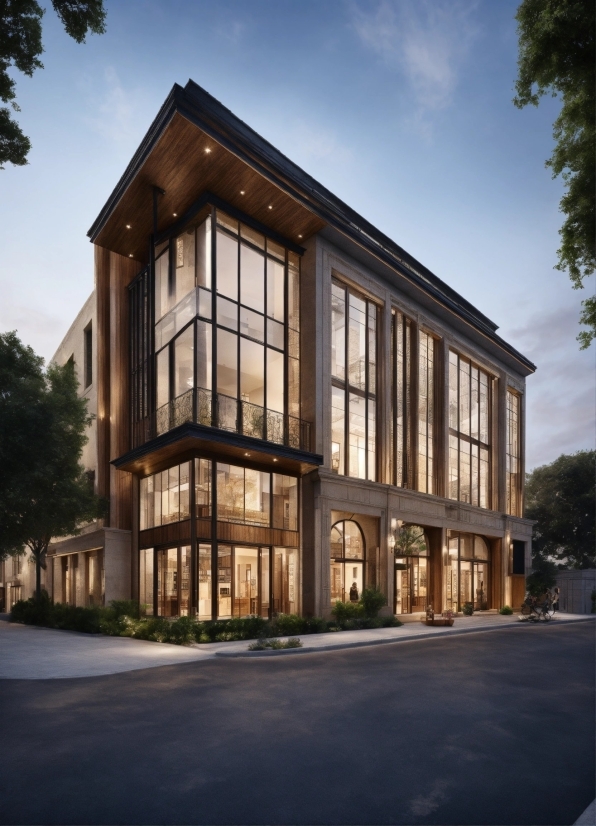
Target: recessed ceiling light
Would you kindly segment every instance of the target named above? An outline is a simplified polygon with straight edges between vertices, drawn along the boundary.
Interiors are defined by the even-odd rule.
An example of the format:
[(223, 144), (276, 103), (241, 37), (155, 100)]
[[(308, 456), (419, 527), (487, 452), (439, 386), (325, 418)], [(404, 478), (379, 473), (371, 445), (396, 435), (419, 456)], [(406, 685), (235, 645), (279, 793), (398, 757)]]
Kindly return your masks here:
[(303, 236), (304, 235), (300, 234), (299, 233), (298, 238), (302, 238)]
[(269, 204), (268, 209), (272, 210), (273, 208), (271, 204), (270, 206)]
[(133, 254), (129, 254), (129, 257), (132, 258), (133, 258)]
[(273, 461), (276, 462), (279, 460), (276, 458), (274, 458)]
[(131, 229), (131, 225), (129, 224), (127, 224), (126, 227), (127, 229)]
[(211, 149), (207, 147), (206, 149), (205, 147), (205, 153), (207, 154), (211, 153), (212, 150)]
[(240, 192), (241, 195), (244, 195), (245, 193), (244, 189), (243, 191), (242, 189)]
[(250, 453), (246, 452), (245, 453), (244, 455), (248, 457), (250, 456)]
[(173, 217), (177, 217), (177, 213), (174, 212), (173, 215)]

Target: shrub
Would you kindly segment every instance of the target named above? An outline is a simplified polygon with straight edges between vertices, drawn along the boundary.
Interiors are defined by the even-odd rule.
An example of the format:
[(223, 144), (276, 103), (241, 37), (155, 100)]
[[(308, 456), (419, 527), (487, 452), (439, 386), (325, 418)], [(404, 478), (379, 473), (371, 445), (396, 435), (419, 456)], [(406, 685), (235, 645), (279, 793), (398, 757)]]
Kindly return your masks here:
[(360, 603), (363, 608), (365, 616), (372, 618), (377, 616), (381, 608), (387, 604), (387, 600), (384, 594), (379, 589), (372, 587), (363, 589), (361, 596)]
[(331, 612), (338, 624), (341, 624), (364, 616), (364, 608), (360, 603), (344, 602), (337, 600)]
[(473, 607), (473, 603), (471, 602), (465, 602), (462, 608), (462, 613), (466, 616), (470, 616), (472, 615), (474, 610)]
[(248, 646), (248, 650), (253, 651), (268, 650), (266, 649), (278, 650), (298, 648), (302, 647), (302, 643), (299, 638), (293, 637), (284, 642), (277, 639), (265, 639), (261, 638)]
[(513, 611), (511, 607), (507, 605), (504, 605), (498, 612), (502, 615), (512, 615)]

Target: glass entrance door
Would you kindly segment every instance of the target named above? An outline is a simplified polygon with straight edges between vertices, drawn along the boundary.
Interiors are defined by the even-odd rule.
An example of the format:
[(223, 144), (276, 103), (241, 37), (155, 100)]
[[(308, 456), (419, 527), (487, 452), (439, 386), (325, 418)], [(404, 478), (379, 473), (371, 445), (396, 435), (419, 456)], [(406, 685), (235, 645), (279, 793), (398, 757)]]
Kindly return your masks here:
[(475, 586), (474, 603), (474, 610), (486, 610), (488, 607), (488, 595), (487, 591), (488, 573), (488, 564), (481, 562), (474, 562), (474, 582)]
[(428, 557), (410, 556), (408, 557), (400, 557), (396, 559), (395, 582), (395, 614), (401, 614), (423, 612), (428, 604)]

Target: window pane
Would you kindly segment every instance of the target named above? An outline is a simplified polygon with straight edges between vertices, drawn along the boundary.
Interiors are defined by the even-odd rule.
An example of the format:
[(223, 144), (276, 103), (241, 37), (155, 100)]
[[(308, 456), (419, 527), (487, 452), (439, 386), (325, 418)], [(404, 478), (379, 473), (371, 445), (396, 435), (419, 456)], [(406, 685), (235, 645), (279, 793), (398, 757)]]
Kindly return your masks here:
[(244, 469), (236, 466), (218, 463), (217, 468), (217, 520), (240, 523), (244, 523)]
[(181, 334), (174, 341), (174, 398), (176, 398), (194, 387), (194, 328), (192, 324)]
[[(245, 335), (263, 342), (264, 340), (264, 316), (240, 306), (240, 332)], [(275, 322), (268, 321), (270, 324)]]
[(283, 322), (285, 317), (284, 305), (285, 301), (284, 293), (285, 271), (285, 266), (273, 259), (267, 257), (267, 315), (278, 321)]
[(356, 523), (350, 520), (347, 520), (343, 523), (344, 527), (344, 552), (345, 558), (356, 559), (364, 559), (364, 548), (361, 531)]
[(296, 549), (274, 547), (273, 552), (273, 591), (272, 608), (274, 613), (296, 613), (298, 609), (297, 598), (298, 591), (297, 574), (297, 554)]
[(366, 302), (349, 293), (349, 330), (348, 353), (348, 372), (350, 385), (361, 390), (366, 390)]
[(218, 329), (217, 334), (217, 392), (236, 398), (237, 396), (237, 372), (238, 368), (237, 363), (237, 335)]
[(158, 526), (162, 524), (161, 518), (162, 510), (162, 501), (161, 482), (162, 474), (158, 473), (153, 476), (153, 501), (154, 525)]
[(265, 260), (264, 255), (241, 243), (240, 248), (240, 254), (241, 258), (240, 262), (241, 290), (241, 303), (259, 312), (264, 313), (264, 294)]
[(230, 231), (237, 235), (238, 233), (238, 221), (232, 218), (218, 209), (216, 212), (216, 219), (217, 223), (223, 226)]
[(234, 330), (238, 330), (238, 306), (237, 304), (218, 295), (217, 302), (217, 323), (230, 329)]
[(265, 618), (269, 618), (270, 604), (270, 552), (269, 548), (261, 548), (260, 551), (261, 568), (260, 615)]
[(299, 418), (300, 416), (300, 372), (298, 359), (294, 358), (288, 358), (288, 415)]
[[(281, 350), (284, 350), (284, 325), (269, 319), (267, 321), (267, 344)], [(294, 355), (298, 356), (298, 352)]]
[(234, 551), (234, 586), (233, 591), (234, 595), (233, 616), (242, 617), (258, 614), (258, 548), (235, 546)]
[(257, 232), (251, 228), (244, 224), (240, 224), (240, 231), (241, 237), (246, 239), (259, 248), (264, 250), (265, 246), (265, 239), (262, 234)]
[(207, 319), (212, 319), (212, 294), (210, 291), (203, 289), (199, 289), (198, 310), (198, 315)]
[(350, 393), (349, 400), (349, 477), (366, 478), (366, 438), (365, 427), (366, 419), (365, 400), (359, 396)]
[(298, 256), (293, 253), (289, 253), (288, 258), (288, 324), (291, 329), (298, 331), (300, 330), (300, 290), (299, 273), (300, 261)]
[(151, 548), (140, 550), (140, 557), (139, 603), (147, 616), (152, 616), (154, 612), (153, 590), (154, 578), (154, 550)]
[(257, 471), (247, 468), (245, 471), (245, 523), (269, 527), (270, 521), (270, 474)]
[(368, 305), (368, 392), (375, 395), (376, 389), (376, 323), (377, 309), (371, 302)]
[(459, 430), (458, 423), (458, 359), (456, 354), (450, 351), (449, 356), (449, 427), (455, 430)]
[(195, 230), (192, 229), (178, 236), (175, 240), (174, 245), (174, 255), (175, 265), (174, 269), (175, 281), (175, 291), (174, 304), (176, 304), (190, 292), (195, 288)]
[(148, 487), (149, 477), (140, 480), (139, 489), (139, 499), (140, 511), (139, 528), (141, 531), (147, 529), (148, 527), (152, 527), (149, 522), (148, 506), (149, 502)]
[(179, 502), (179, 466), (175, 466), (166, 471), (168, 477), (167, 486), (168, 484), (167, 506), (164, 510), (162, 518), (164, 523), (179, 521), (180, 517)]
[(208, 217), (197, 229), (197, 285), (211, 289), (211, 224), (211, 217)]
[(344, 475), (344, 464), (345, 420), (344, 405), (345, 393), (343, 389), (332, 387), (332, 402), (331, 463), (331, 468), (333, 472)]
[(461, 501), (470, 503), (470, 474), (471, 470), (470, 463), (470, 443), (462, 439), (459, 440), (460, 458), (460, 499)]
[(368, 467), (367, 471), (369, 480), (374, 481), (376, 480), (376, 414), (374, 399), (369, 399), (368, 404)]
[(218, 618), (227, 618), (231, 617), (231, 589), (232, 567), (232, 547), (219, 545), (218, 548), (218, 566), (217, 577), (218, 599)]
[(190, 582), (191, 560), (191, 550), (190, 546), (183, 546), (180, 551), (180, 599), (179, 616), (188, 616), (190, 607)]
[(180, 465), (179, 510), (179, 516), (180, 520), (188, 519), (190, 515), (190, 462), (185, 462)]
[(203, 621), (212, 619), (212, 601), (211, 546), (206, 544), (199, 544), (198, 549), (198, 619)]
[(244, 338), (240, 338), (240, 356), (241, 360), (240, 375), (240, 392), (242, 401), (264, 407), (264, 346)]
[(267, 347), (267, 409), (284, 413), (284, 361), (283, 354)]
[(267, 250), (268, 254), (274, 256), (278, 258), (283, 262), (285, 262), (285, 248), (279, 244), (275, 242), (269, 238), (267, 238)]
[(280, 529), (296, 531), (298, 529), (297, 522), (297, 478), (277, 474), (273, 474), (273, 504), (272, 527)]
[(199, 320), (197, 322), (197, 347), (196, 370), (196, 386), (205, 389), (210, 390), (212, 386), (212, 327), (210, 323)]
[(332, 338), (331, 345), (332, 350), (331, 355), (332, 360), (331, 369), (332, 376), (345, 381), (345, 290), (337, 285), (332, 283), (332, 325), (331, 334)]
[(460, 359), (459, 380), (460, 380), (459, 399), (459, 428), (462, 433), (470, 436), (470, 365)]
[(470, 409), (471, 425), (470, 435), (475, 439), (479, 439), (479, 431), (478, 427), (479, 423), (479, 386), (478, 369), (472, 366), (471, 371), (471, 407)]
[(163, 407), (169, 400), (169, 348), (166, 348), (157, 354), (157, 385), (156, 400), (157, 408)]
[(223, 232), (217, 231), (217, 292), (223, 294), (237, 302), (238, 297), (238, 244), (236, 240), (231, 238)]
[(195, 458), (195, 494), (196, 516), (199, 518), (205, 518), (211, 516), (211, 460)]
[(168, 248), (155, 260), (155, 315), (156, 321), (166, 314), (170, 308), (171, 304), (170, 300), (169, 277), (169, 250)]

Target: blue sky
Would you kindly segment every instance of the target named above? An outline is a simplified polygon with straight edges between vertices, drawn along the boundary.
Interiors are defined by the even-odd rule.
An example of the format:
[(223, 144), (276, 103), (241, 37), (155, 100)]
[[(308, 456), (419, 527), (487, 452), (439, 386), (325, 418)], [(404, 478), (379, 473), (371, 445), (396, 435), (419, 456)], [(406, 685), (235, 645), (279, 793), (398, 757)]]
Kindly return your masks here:
[(528, 380), (527, 458), (529, 468), (594, 444), (594, 347), (581, 353), (575, 340), (582, 292), (573, 291), (567, 276), (553, 269), (559, 240), (561, 181), (553, 181), (543, 163), (552, 150), (552, 122), (559, 106), (546, 97), (539, 107), (518, 111), (512, 103), (517, 54), (515, 15), (518, 0), (244, 0), (122, 0), (108, 3), (107, 33), (80, 46), (66, 36), (50, 6), (44, 21), (44, 68), (29, 78), (16, 74), (20, 124), (33, 143), (29, 166), (0, 171), (0, 237), (3, 253), (0, 269), (0, 330), (17, 329), (22, 340), (49, 359), (93, 286), (93, 253), (86, 234), (173, 84), (193, 79), (304, 169), (425, 264), (497, 323), (503, 336), (537, 364), (538, 372)]

